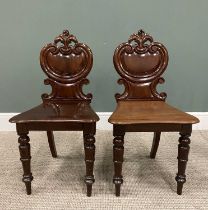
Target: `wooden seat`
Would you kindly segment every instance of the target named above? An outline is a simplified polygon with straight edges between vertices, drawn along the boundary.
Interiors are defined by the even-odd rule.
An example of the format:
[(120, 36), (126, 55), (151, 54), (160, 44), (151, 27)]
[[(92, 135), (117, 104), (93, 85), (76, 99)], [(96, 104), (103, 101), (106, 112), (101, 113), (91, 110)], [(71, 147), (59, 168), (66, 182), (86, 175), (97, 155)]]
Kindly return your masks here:
[(199, 122), (199, 120), (195, 117), (189, 114), (183, 112), (173, 107), (162, 101), (119, 101), (117, 105), (116, 109), (112, 115), (109, 119), (109, 122), (113, 124), (141, 124), (156, 123), (177, 124), (194, 124)]
[(85, 95), (82, 90), (82, 86), (90, 81), (86, 78), (92, 68), (93, 60), (93, 56), (90, 48), (86, 45), (78, 42), (75, 36), (69, 33), (66, 29), (62, 34), (55, 38), (54, 42), (47, 45), (41, 50), (40, 57), (40, 63), (44, 72), (48, 78), (43, 82), (47, 85), (51, 85), (52, 89), (51, 95), (44, 93), (42, 96), (43, 103), (10, 119), (10, 123), (16, 123), (17, 134), (21, 137), (18, 138), (20, 154), (24, 172), (23, 177), (23, 182), (25, 182), (27, 194), (31, 194), (31, 182), (33, 179), (30, 166), (31, 157), (30, 152), (29, 136), (28, 135), (29, 131), (47, 131), (48, 141), (52, 156), (57, 158), (57, 154), (54, 140), (53, 131), (83, 131), (84, 144), (86, 168), (85, 182), (87, 186), (87, 196), (91, 196), (94, 179), (93, 171), (95, 152), (95, 141), (96, 123), (99, 119), (99, 118), (90, 106), (92, 94)]
[(113, 149), (114, 173), (113, 181), (115, 185), (116, 196), (120, 196), (120, 188), (123, 181), (122, 168), (124, 149), (124, 136), (126, 132), (154, 132), (152, 147), (150, 154), (150, 158), (155, 158), (159, 144), (161, 132), (179, 131), (180, 135), (178, 149), (178, 172), (176, 177), (177, 185), (177, 193), (181, 196), (183, 185), (186, 181), (186, 177), (185, 173), (189, 150), (190, 138), (192, 130), (192, 124), (200, 122), (196, 117), (195, 117), (179, 110), (165, 103), (166, 93), (158, 93), (156, 86), (165, 82), (161, 76), (164, 72), (168, 64), (168, 53), (166, 48), (160, 43), (154, 42), (153, 38), (142, 30), (141, 30), (136, 34), (132, 34), (127, 42), (120, 44), (115, 50), (113, 59), (115, 68), (118, 73), (121, 77), (118, 81), (119, 84), (123, 84), (125, 88), (123, 94), (116, 94), (117, 105), (116, 109), (110, 117), (109, 122), (113, 124), (113, 133), (114, 137), (113, 144), (114, 144)]
[(98, 121), (99, 119), (95, 112), (92, 109), (89, 103), (83, 102), (73, 102), (69, 104), (54, 103), (48, 104), (42, 104), (38, 106), (37, 106), (30, 110), (22, 113), (10, 119), (10, 122), (15, 123), (21, 123), (40, 122), (73, 122), (82, 123), (80, 122), (87, 123), (93, 123)]

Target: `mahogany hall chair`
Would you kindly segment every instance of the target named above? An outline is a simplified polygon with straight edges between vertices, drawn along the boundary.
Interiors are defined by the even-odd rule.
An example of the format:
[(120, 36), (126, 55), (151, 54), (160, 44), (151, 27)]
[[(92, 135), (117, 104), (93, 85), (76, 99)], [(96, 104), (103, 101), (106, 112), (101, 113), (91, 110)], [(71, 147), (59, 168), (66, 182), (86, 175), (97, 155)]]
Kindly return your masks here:
[(192, 128), (192, 124), (200, 122), (197, 118), (179, 110), (165, 103), (166, 93), (158, 93), (156, 87), (158, 83), (163, 83), (164, 79), (161, 76), (165, 70), (168, 64), (168, 53), (165, 47), (161, 43), (155, 42), (151, 36), (141, 30), (136, 34), (131, 35), (128, 41), (119, 45), (116, 49), (113, 58), (115, 69), (121, 77), (118, 81), (119, 84), (123, 84), (125, 86), (125, 90), (123, 94), (116, 94), (117, 105), (116, 109), (110, 117), (109, 122), (113, 124), (113, 133), (114, 137), (113, 144), (114, 144), (113, 149), (114, 173), (113, 181), (115, 185), (116, 192), (116, 196), (120, 196), (120, 187), (123, 182), (122, 172), (122, 168), (124, 148), (124, 138), (125, 132), (154, 132), (152, 147), (150, 154), (150, 158), (155, 158), (159, 144), (161, 132), (179, 131), (180, 135), (178, 149), (178, 172), (176, 177), (177, 185), (177, 193), (181, 196), (183, 185), (186, 181), (185, 171), (188, 158), (190, 139)]
[(90, 81), (86, 78), (92, 68), (93, 62), (93, 56), (90, 48), (86, 45), (78, 42), (75, 36), (64, 30), (62, 34), (55, 38), (54, 43), (51, 43), (42, 48), (40, 55), (40, 63), (43, 70), (48, 77), (44, 82), (45, 85), (51, 85), (52, 89), (52, 94), (42, 94), (42, 104), (39, 105), (10, 119), (10, 123), (16, 123), (16, 129), (19, 136), (19, 149), (24, 172), (23, 177), (24, 184), (25, 182), (27, 194), (31, 194), (31, 182), (33, 178), (31, 171), (30, 164), (31, 159), (29, 139), (28, 135), (29, 131), (47, 131), (48, 141), (51, 153), (53, 157), (57, 157), (56, 147), (54, 141), (53, 131), (83, 131), (86, 171), (85, 182), (87, 186), (87, 196), (91, 196), (92, 188), (94, 181), (93, 169), (95, 152), (95, 141), (96, 123), (99, 119), (99, 118), (90, 106), (92, 94), (85, 95), (82, 90), (82, 86)]

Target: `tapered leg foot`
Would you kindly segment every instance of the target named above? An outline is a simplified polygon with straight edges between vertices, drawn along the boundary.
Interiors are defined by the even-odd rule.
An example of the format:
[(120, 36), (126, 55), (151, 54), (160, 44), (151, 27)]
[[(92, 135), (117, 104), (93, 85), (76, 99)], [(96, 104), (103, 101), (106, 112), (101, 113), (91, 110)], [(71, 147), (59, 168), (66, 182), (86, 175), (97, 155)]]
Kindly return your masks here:
[(186, 132), (182, 132), (180, 133), (181, 137), (179, 138), (178, 153), (178, 172), (176, 177), (177, 185), (177, 194), (180, 195), (182, 194), (183, 185), (186, 181), (186, 177), (185, 172), (188, 159), (189, 150), (190, 148), (189, 146), (190, 142), (190, 138), (189, 138), (191, 135), (191, 128), (190, 131)]
[(31, 181), (33, 180), (33, 176), (32, 176), (30, 163), (31, 159), (30, 150), (30, 146), (29, 142), (30, 140), (26, 133), (22, 134), (19, 134), (20, 136), (18, 140), (19, 143), (20, 159), (22, 163), (23, 169), (24, 172), (22, 181), (25, 183), (26, 187), (26, 191), (29, 196), (31, 193)]
[(30, 195), (31, 193), (31, 182), (25, 182), (27, 195)]
[(92, 185), (93, 183), (89, 185), (87, 185), (87, 196), (90, 197), (91, 197), (92, 193)]
[(160, 140), (161, 132), (154, 132), (154, 134), (152, 146), (150, 154), (150, 158), (153, 159), (157, 156), (156, 155), (158, 148)]
[(85, 181), (87, 188), (87, 196), (90, 197), (92, 193), (92, 185), (95, 181), (93, 173), (94, 164), (95, 156), (95, 136), (94, 138), (95, 130), (95, 126), (93, 123), (92, 128), (90, 125), (85, 127), (84, 131), (83, 136), (84, 134), (84, 146), (85, 154), (86, 172)]
[(122, 180), (119, 184), (115, 184), (115, 183), (114, 181), (115, 187), (115, 194), (118, 198), (120, 196), (120, 192), (121, 184), (123, 183)]
[(57, 153), (55, 144), (53, 132), (51, 131), (47, 131), (48, 142), (49, 144), (50, 149), (52, 156), (52, 157), (56, 158), (57, 157)]
[(178, 182), (177, 185), (177, 193), (178, 195), (182, 195), (182, 193), (183, 183), (181, 182), (182, 183)]
[(122, 168), (123, 161), (124, 147), (124, 133), (122, 130), (118, 131), (115, 128), (114, 132), (114, 136), (113, 145), (114, 143), (113, 150), (113, 155), (114, 169), (114, 173), (113, 182), (115, 185), (115, 192), (116, 196), (120, 196), (120, 192), (121, 184), (123, 183)]

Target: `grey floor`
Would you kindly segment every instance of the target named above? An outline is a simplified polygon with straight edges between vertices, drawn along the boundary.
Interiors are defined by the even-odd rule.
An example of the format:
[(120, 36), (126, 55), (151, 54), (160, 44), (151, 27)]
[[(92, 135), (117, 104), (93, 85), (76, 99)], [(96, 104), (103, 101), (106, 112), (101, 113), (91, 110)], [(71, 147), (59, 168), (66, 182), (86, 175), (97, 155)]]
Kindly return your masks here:
[(149, 156), (152, 140), (152, 133), (128, 133), (125, 137), (125, 160), (123, 167), (124, 182), (120, 198), (115, 197), (114, 192), (114, 187), (112, 183), (113, 168), (112, 161), (112, 131), (97, 131), (96, 140), (96, 150), (95, 175), (96, 181), (93, 186), (93, 194), (90, 198), (85, 195), (86, 189), (83, 180), (85, 172), (85, 166), (84, 162), (82, 132), (55, 132), (55, 138), (59, 157), (55, 159), (51, 157), (48, 146), (46, 133), (42, 132), (30, 132), (32, 159), (32, 169), (34, 180), (32, 183), (32, 195), (26, 195), (24, 185), (21, 181), (22, 173), (22, 168), (19, 157), (17, 137), (15, 132), (0, 132), (0, 140), (1, 144), (0, 149), (0, 209), (4, 210), (9, 209), (97, 209), (181, 209), (208, 209), (208, 131), (194, 131), (192, 137), (191, 150), (187, 170), (187, 181), (184, 185), (183, 195), (179, 197), (176, 193), (176, 187), (175, 176), (177, 169), (177, 157), (178, 133), (163, 133), (157, 156), (155, 160), (150, 159)]

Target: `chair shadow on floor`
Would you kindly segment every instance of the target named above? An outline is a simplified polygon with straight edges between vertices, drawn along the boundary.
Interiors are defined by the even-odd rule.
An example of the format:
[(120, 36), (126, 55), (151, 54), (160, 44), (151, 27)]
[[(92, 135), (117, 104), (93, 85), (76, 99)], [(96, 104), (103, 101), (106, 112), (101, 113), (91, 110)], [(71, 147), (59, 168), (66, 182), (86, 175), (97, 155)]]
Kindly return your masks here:
[[(142, 144), (142, 141), (137, 144), (138, 148), (132, 153), (132, 150), (128, 149), (128, 143), (125, 148), (125, 142), (124, 145), (125, 149), (124, 150), (124, 161), (123, 172), (124, 180), (123, 187), (128, 184), (128, 179), (133, 179), (138, 187), (139, 189), (140, 184), (147, 184), (151, 190), (151, 188), (161, 188), (161, 184), (160, 182), (162, 178), (164, 184), (165, 184), (175, 193), (176, 191), (175, 174), (177, 170), (177, 160), (175, 156), (175, 167), (174, 171), (168, 169), (166, 165), (163, 165), (164, 161), (161, 159), (164, 158), (160, 156), (155, 159), (150, 159), (149, 154), (151, 148), (143, 144), (141, 148), (138, 144)], [(96, 159), (95, 171), (96, 177), (97, 182), (103, 182), (103, 184), (110, 194), (114, 193), (114, 188), (112, 179), (114, 172), (112, 152), (112, 144), (107, 144), (101, 149), (105, 150), (102, 152), (105, 154), (101, 160)], [(136, 193), (130, 190), (126, 193), (134, 195)], [(104, 188), (101, 192), (106, 190)], [(155, 179), (151, 179), (152, 176)], [(145, 179), (142, 178), (145, 176)]]
[[(33, 151), (33, 136), (31, 139), (31, 148), (33, 152), (32, 161), (32, 168), (35, 175), (35, 180), (38, 180), (37, 186), (36, 193), (42, 192), (42, 186), (40, 186), (44, 184), (44, 180), (48, 184), (55, 181), (55, 182), (60, 183), (60, 186), (72, 187), (73, 191), (77, 189), (77, 193), (80, 193), (80, 187), (82, 192), (84, 196), (86, 192), (86, 187), (84, 181), (85, 169), (84, 152), (83, 139), (79, 134), (73, 137), (77, 140), (77, 144), (72, 146), (69, 143), (69, 149), (65, 148), (63, 153), (63, 145), (61, 145), (61, 139), (63, 134), (59, 134), (55, 133), (55, 137), (57, 149), (58, 157), (56, 158), (52, 158), (50, 152), (49, 148), (47, 146), (47, 136), (42, 136), (46, 142), (42, 146), (41, 142)], [(75, 182), (81, 184), (78, 190), (76, 186), (73, 187)], [(49, 173), (48, 170), (53, 170)]]
[(113, 181), (112, 183), (113, 171), (113, 165), (112, 146), (111, 144), (108, 144), (104, 145), (102, 149), (103, 149), (102, 153), (104, 154), (102, 157), (98, 158), (96, 158), (95, 167), (95, 175), (97, 184), (95, 186), (100, 186), (104, 189), (99, 189), (99, 191), (98, 191), (95, 189), (98, 194), (104, 193), (107, 194), (113, 194), (114, 190)]
[[(129, 194), (135, 195), (134, 188), (127, 187), (125, 186), (129, 183), (138, 188), (142, 185), (142, 187), (146, 186), (146, 188), (150, 190), (155, 188), (158, 189), (169, 188), (174, 194), (176, 191), (175, 175), (177, 171), (177, 153), (174, 157), (167, 155), (165, 156), (160, 154), (160, 150), (161, 149), (160, 147), (157, 155), (155, 159), (151, 159), (149, 155), (151, 148), (150, 144), (153, 137), (148, 134), (147, 137), (145, 133), (145, 137), (148, 142), (143, 139), (136, 139), (132, 136), (128, 136), (124, 137), (124, 155), (123, 172), (124, 182), (122, 187), (127, 189), (123, 191), (123, 195), (131, 195)], [(165, 140), (162, 136), (161, 143)], [(139, 135), (143, 135), (141, 132)], [(132, 147), (133, 144), (136, 147)], [(176, 141), (177, 143), (177, 138)], [(174, 161), (174, 166), (173, 164)]]
[[(168, 185), (170, 189), (174, 192), (176, 192), (175, 173), (176, 175), (177, 167), (175, 167), (175, 171), (172, 171), (166, 169), (168, 168), (164, 166), (160, 163), (162, 162), (157, 160), (158, 159), (152, 160), (149, 156), (145, 156), (142, 161), (139, 161), (138, 159), (138, 171), (137, 176), (139, 180), (142, 176), (146, 176), (147, 179), (143, 179), (150, 188), (156, 187), (157, 188), (165, 188), (164, 185), (158, 185), (160, 180), (162, 179), (163, 180), (163, 184)], [(176, 161), (177, 163), (177, 158)], [(148, 178), (149, 176), (149, 180)], [(152, 176), (152, 180), (151, 178)]]

